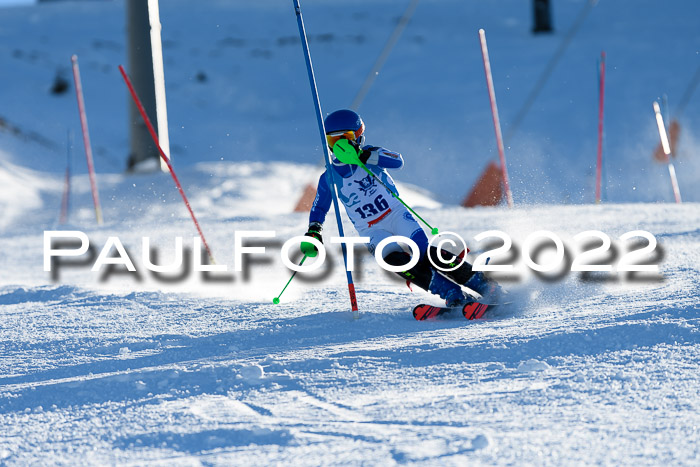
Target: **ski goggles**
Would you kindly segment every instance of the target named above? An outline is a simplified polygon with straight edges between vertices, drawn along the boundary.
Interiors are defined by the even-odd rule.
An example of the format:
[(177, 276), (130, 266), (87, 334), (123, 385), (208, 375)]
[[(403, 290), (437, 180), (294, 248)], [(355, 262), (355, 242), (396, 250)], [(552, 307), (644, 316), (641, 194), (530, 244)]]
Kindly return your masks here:
[(327, 142), (330, 148), (333, 148), (334, 144), (342, 138), (357, 142), (357, 144), (362, 145), (364, 141), (364, 134), (363, 136), (364, 127), (362, 127), (356, 131), (341, 131), (333, 132), (326, 134)]

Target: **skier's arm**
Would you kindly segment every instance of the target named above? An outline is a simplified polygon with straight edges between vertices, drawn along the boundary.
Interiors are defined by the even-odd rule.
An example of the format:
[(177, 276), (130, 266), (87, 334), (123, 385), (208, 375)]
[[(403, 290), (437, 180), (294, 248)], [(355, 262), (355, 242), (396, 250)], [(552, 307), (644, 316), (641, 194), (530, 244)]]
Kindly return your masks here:
[[(311, 208), (309, 218), (309, 225), (308, 230), (305, 235), (314, 238), (323, 244), (321, 232), (323, 227), (324, 222), (332, 200), (329, 183), (326, 171), (320, 176), (317, 188), (317, 193)], [(302, 242), (300, 246), (301, 251), (305, 256), (314, 257), (317, 255), (317, 248), (311, 242)]]
[(311, 208), (309, 218), (309, 224), (316, 223), (323, 224), (332, 201), (330, 187), (328, 181), (328, 174), (325, 170), (321, 175), (318, 183), (316, 196)]
[(390, 169), (399, 169), (403, 167), (404, 161), (401, 154), (393, 152), (381, 147), (365, 146), (360, 155), (360, 160), (367, 165), (373, 165), (381, 168)]
[(400, 169), (403, 165), (403, 159), (401, 154), (393, 152), (381, 147), (369, 146), (360, 147), (356, 142), (345, 139), (341, 139), (333, 146), (334, 159), (333, 163), (336, 164), (335, 158), (342, 164), (360, 165), (361, 164), (374, 166), (383, 169)]

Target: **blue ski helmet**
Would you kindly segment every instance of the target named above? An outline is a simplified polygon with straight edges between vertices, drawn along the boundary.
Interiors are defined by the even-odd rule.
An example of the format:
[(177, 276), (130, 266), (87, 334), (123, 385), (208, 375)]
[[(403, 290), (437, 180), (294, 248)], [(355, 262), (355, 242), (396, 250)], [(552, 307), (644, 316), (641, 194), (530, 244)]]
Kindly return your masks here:
[(327, 141), (331, 148), (342, 137), (356, 142), (361, 146), (364, 142), (364, 135), (365, 125), (360, 115), (353, 111), (348, 109), (341, 109), (333, 112), (326, 116), (324, 123)]

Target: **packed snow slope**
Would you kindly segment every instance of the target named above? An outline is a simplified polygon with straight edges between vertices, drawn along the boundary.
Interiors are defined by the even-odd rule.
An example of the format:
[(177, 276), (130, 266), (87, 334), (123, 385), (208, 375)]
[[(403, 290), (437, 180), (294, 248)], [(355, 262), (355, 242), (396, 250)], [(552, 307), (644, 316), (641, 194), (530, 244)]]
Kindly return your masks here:
[[(95, 228), (91, 209), (81, 208), (66, 229), (85, 230), (97, 254), (111, 235), (121, 239), (139, 274), (106, 267), (92, 273), (90, 257), (59, 268), (56, 279), (42, 269), (43, 218), (54, 216), (61, 177), (25, 171), (26, 179), (40, 188), (31, 206), (2, 235), (3, 266), (0, 279), (0, 460), (7, 465), (46, 464), (123, 464), (213, 465), (424, 464), (694, 464), (699, 456), (700, 315), (697, 285), (700, 281), (700, 210), (696, 203), (565, 206), (465, 210), (458, 207), (421, 207), (421, 213), (441, 229), (459, 232), (477, 253), (485, 246), (472, 237), (482, 231), (499, 228), (514, 240), (516, 272), (504, 281), (514, 301), (481, 321), (469, 323), (460, 316), (433, 322), (415, 322), (410, 312), (415, 303), (440, 301), (382, 272), (368, 254), (360, 254), (355, 273), (361, 319), (352, 319), (339, 249), (332, 245), (323, 270), (296, 277), (278, 305), (271, 304), (291, 274), (279, 259), (281, 242), (305, 231), (306, 215), (290, 213), (292, 195), (306, 176), (305, 168), (289, 164), (200, 163), (182, 177), (185, 187), (198, 187), (191, 199), (218, 264), (230, 269), (207, 279), (189, 269), (154, 277), (142, 260), (142, 237), (149, 236), (159, 255), (156, 264), (170, 264), (177, 235), (191, 248), (195, 230), (168, 175), (103, 178), (106, 224)], [(616, 266), (625, 250), (618, 236), (639, 228), (653, 233), (659, 245), (640, 262), (659, 264), (660, 274), (574, 273), (563, 268), (538, 278), (521, 261), (526, 237), (541, 228), (556, 233), (576, 257), (578, 233), (596, 228), (610, 236), (619, 253), (597, 259)], [(233, 272), (235, 231), (275, 230), (276, 238), (254, 240), (267, 253), (255, 254), (243, 272)], [(78, 176), (75, 205), (90, 206), (87, 176)], [(553, 249), (548, 247), (534, 258), (544, 264)], [(325, 241), (338, 232), (329, 222)]]
[[(466, 210), (455, 205), (494, 151), (476, 37), (477, 27), (487, 28), (504, 125), (513, 115), (585, 3), (579, 0), (554, 4), (556, 35), (532, 38), (526, 2), (423, 1), (361, 110), (376, 142), (404, 153), (407, 167), (396, 175), (402, 196), (432, 225), (461, 234), (472, 249), (469, 259), (498, 244), (473, 239), (481, 232), (500, 229), (513, 239), (513, 248), (499, 260), (515, 264), (515, 272), (499, 276), (513, 301), (474, 323), (457, 316), (417, 323), (410, 314), (415, 303), (441, 301), (384, 272), (359, 247), (354, 271), (361, 319), (352, 320), (346, 282), (332, 212), (323, 232), (329, 255), (320, 271), (296, 276), (277, 305), (271, 304), (291, 275), (279, 258), (283, 242), (306, 231), (307, 215), (291, 212), (303, 185), (318, 176), (318, 138), (291, 3), (161, 2), (174, 164), (218, 266), (229, 270), (206, 275), (193, 270), (196, 230), (168, 174), (125, 175), (127, 97), (115, 65), (126, 60), (122, 2), (69, 2), (3, 9), (0, 18), (0, 118), (0, 448), (0, 465), (90, 464), (225, 465), (428, 464), (433, 465), (698, 464), (700, 414), (700, 210), (692, 122), (698, 119), (697, 99), (686, 106), (677, 169), (686, 204), (644, 203), (672, 199), (665, 167), (650, 163), (656, 137), (650, 102), (666, 91), (672, 106), (698, 65), (697, 5), (693, 2), (600, 2), (594, 7), (510, 145), (516, 207)], [(350, 6), (309, 0), (303, 4), (323, 104), (327, 110), (349, 104), (405, 5), (358, 0)], [(59, 225), (68, 129), (80, 141), (73, 93), (48, 94), (58, 67), (67, 78), (72, 53), (80, 56), (105, 223), (97, 226), (80, 143), (75, 144), (69, 222)], [(542, 204), (543, 200), (591, 201), (590, 159), (595, 152), (595, 59), (603, 47), (608, 51), (607, 177), (608, 197), (623, 204)], [(659, 244), (635, 262), (657, 264), (659, 273), (583, 273), (569, 271), (580, 250), (598, 247), (591, 229), (611, 237), (612, 250), (591, 260), (618, 268), (630, 249), (644, 248), (646, 240), (619, 238), (629, 231), (647, 230)], [(87, 234), (92, 250), (44, 270), (44, 231), (77, 230)], [(527, 239), (544, 229), (562, 239), (566, 252), (558, 269), (536, 275), (524, 260), (529, 252), (540, 265), (554, 259), (552, 246), (527, 248)], [(266, 248), (234, 272), (236, 232), (274, 231), (275, 237), (249, 240)], [(111, 236), (120, 240), (137, 271), (117, 266), (90, 270)], [(149, 237), (155, 264), (168, 264), (176, 258), (176, 237), (183, 237), (185, 265), (174, 272), (155, 274), (146, 269), (143, 237)]]
[[(594, 198), (598, 105), (597, 62), (602, 50), (607, 53), (605, 112), (605, 197), (614, 202), (668, 201), (673, 199), (666, 168), (650, 158), (659, 140), (651, 102), (668, 95), (668, 116), (680, 119), (682, 129), (677, 154), (679, 183), (686, 201), (700, 201), (700, 159), (698, 155), (699, 93), (692, 94), (679, 115), (684, 94), (700, 65), (699, 3), (695, 0), (659, 1), (566, 0), (552, 4), (554, 34), (532, 36), (531, 2), (518, 0), (481, 1), (423, 0), (359, 109), (367, 124), (368, 142), (404, 153), (412, 162), (401, 175), (404, 181), (433, 190), (442, 202), (459, 203), (490, 160), (498, 158), (477, 32), (486, 29), (503, 131), (507, 137), (507, 157), (515, 199), (519, 202), (592, 202)], [(322, 154), (292, 2), (288, 0), (253, 2), (169, 0), (160, 4), (172, 156), (179, 168), (203, 161), (279, 160), (315, 164)], [(116, 67), (123, 63), (128, 68), (124, 1), (105, 2), (57, 2), (28, 7), (4, 8), (0, 17), (0, 117), (13, 126), (0, 129), (0, 147), (13, 148), (25, 138), (34, 141), (31, 152), (13, 150), (15, 162), (50, 171), (64, 170), (67, 132), (72, 130), (78, 143), (80, 132), (70, 69), (70, 56), (78, 54), (97, 169), (101, 173), (121, 172), (126, 166), (128, 92)], [(323, 110), (327, 112), (350, 105), (409, 2), (359, 0), (351, 3), (307, 0), (302, 5)], [(518, 128), (514, 122), (550, 61), (583, 15), (579, 27)], [(81, 144), (76, 144), (74, 170), (85, 171)], [(63, 94), (50, 94), (58, 75), (69, 85)]]

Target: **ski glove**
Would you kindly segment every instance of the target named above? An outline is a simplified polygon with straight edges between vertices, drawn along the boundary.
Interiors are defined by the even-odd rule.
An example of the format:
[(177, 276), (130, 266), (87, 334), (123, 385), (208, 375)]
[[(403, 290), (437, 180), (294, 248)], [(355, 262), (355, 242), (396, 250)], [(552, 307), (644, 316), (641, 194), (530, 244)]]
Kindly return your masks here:
[(357, 165), (365, 165), (372, 154), (372, 150), (377, 148), (371, 147), (368, 149), (362, 149), (357, 142), (345, 139), (341, 139), (333, 146), (332, 150), (337, 159), (346, 164)]
[(363, 163), (361, 164), (366, 164), (368, 160), (371, 156), (373, 150), (380, 149), (376, 147), (367, 147), (367, 149), (362, 149), (359, 144), (355, 141), (349, 141), (350, 145), (354, 148), (358, 155), (358, 159)]
[(361, 150), (359, 154), (359, 159), (363, 164), (367, 164), (368, 159), (372, 156), (372, 152), (379, 148), (371, 147), (370, 148)]
[[(305, 236), (313, 237), (321, 243), (323, 243), (321, 232), (322, 230), (322, 224), (316, 222), (312, 222), (309, 226)], [(316, 246), (310, 242), (302, 242), (300, 246), (301, 251), (305, 256), (312, 257), (316, 257), (318, 253)]]

